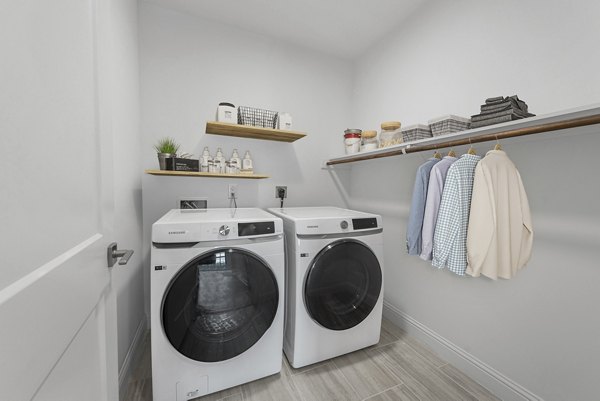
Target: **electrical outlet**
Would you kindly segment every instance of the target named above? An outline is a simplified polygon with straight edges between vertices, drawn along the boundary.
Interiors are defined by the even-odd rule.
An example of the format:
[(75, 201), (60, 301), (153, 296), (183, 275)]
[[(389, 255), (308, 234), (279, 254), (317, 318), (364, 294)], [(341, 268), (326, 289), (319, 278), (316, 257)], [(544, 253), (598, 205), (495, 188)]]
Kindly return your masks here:
[(237, 197), (237, 185), (235, 184), (229, 184), (228, 187), (228, 199), (236, 199)]
[(276, 186), (275, 191), (275, 198), (279, 198), (278, 199), (281, 197), (280, 194), (281, 190), (283, 193), (283, 198), (287, 198), (287, 186)]
[(180, 209), (207, 209), (207, 198), (191, 197), (185, 197), (187, 198), (182, 198), (178, 200), (177, 207)]

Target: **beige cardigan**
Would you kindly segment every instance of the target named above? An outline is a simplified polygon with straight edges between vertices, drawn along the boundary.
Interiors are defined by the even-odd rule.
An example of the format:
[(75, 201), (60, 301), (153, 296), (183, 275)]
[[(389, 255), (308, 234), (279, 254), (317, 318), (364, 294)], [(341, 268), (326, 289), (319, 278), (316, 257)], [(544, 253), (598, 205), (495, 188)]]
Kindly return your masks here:
[(510, 279), (530, 260), (533, 238), (533, 229), (528, 201), (519, 172), (506, 153), (500, 150), (491, 150), (476, 166), (467, 236), (467, 253), (468, 259), (467, 274), (477, 277), (483, 275), (493, 279), (501, 278)]

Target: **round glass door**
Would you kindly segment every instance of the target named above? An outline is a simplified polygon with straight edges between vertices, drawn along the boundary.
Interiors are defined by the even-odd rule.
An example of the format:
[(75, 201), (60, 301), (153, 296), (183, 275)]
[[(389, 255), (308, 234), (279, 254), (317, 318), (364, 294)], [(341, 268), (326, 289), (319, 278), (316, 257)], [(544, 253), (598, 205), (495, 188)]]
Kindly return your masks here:
[(341, 240), (330, 244), (319, 252), (310, 265), (306, 279), (304, 291), (306, 307), (311, 318), (324, 327), (334, 330), (344, 330), (356, 326), (368, 316), (375, 306), (378, 300), (382, 284), (382, 275), (380, 265), (375, 255), (367, 246), (355, 240)]
[(162, 310), (162, 323), (166, 336), (175, 349), (187, 357), (200, 362), (215, 362), (229, 359), (243, 353), (255, 344), (271, 326), (277, 312), (279, 297), (276, 278), (266, 262), (249, 252), (232, 248), (224, 248), (206, 253), (187, 263), (172, 280), (164, 296)]

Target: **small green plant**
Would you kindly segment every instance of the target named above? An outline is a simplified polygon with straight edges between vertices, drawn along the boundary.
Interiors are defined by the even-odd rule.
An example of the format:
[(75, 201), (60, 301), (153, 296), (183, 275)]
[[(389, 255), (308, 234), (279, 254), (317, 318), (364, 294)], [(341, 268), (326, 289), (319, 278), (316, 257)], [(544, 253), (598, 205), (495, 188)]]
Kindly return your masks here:
[(154, 146), (154, 147), (157, 152), (157, 153), (161, 153), (176, 154), (180, 146), (173, 138), (165, 137), (167, 138), (160, 139)]

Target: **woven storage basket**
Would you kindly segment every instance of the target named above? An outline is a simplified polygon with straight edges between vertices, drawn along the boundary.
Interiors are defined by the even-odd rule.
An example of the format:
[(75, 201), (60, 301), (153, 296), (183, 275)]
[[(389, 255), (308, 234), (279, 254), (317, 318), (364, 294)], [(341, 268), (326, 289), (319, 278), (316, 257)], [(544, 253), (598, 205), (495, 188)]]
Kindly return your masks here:
[(428, 123), (431, 130), (433, 136), (437, 136), (462, 131), (469, 129), (470, 125), (470, 119), (453, 115), (448, 115), (437, 118), (429, 120)]
[(428, 125), (420, 124), (408, 126), (402, 129), (403, 142), (410, 142), (414, 141), (429, 138), (433, 136)]
[(238, 111), (238, 124), (249, 126), (253, 126), (267, 128), (276, 128), (278, 112), (268, 110), (245, 106), (239, 106)]

